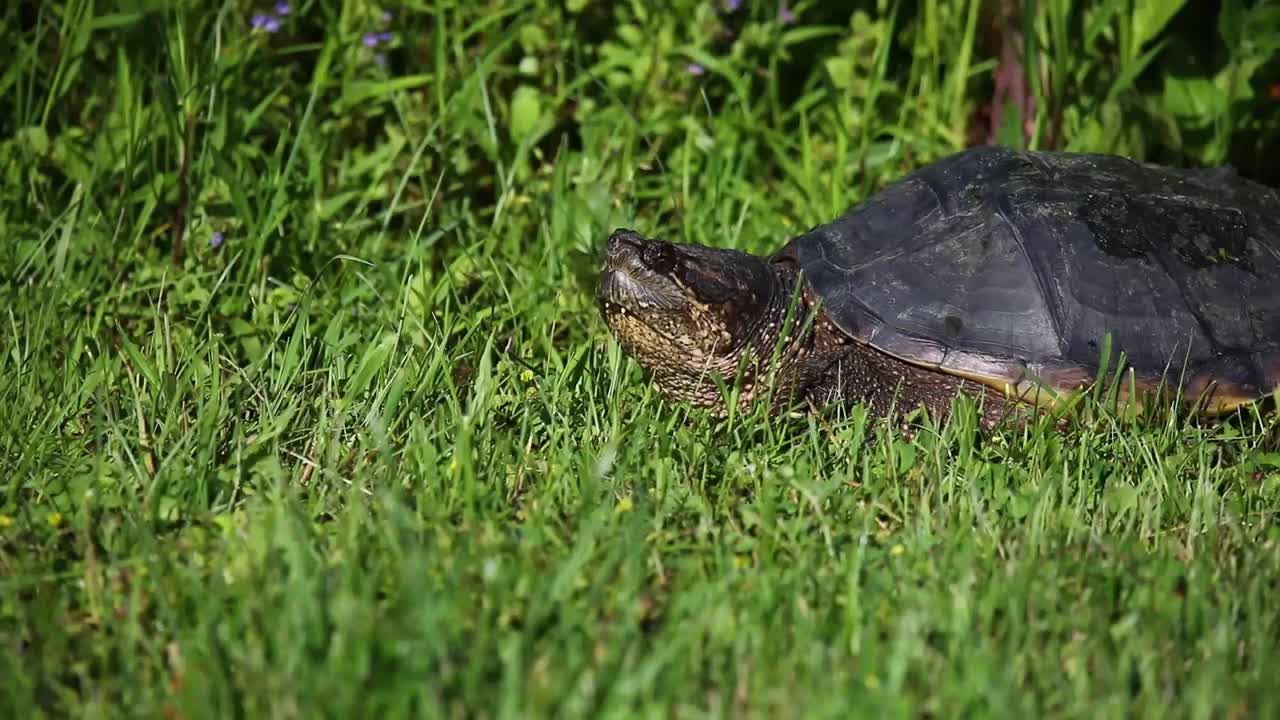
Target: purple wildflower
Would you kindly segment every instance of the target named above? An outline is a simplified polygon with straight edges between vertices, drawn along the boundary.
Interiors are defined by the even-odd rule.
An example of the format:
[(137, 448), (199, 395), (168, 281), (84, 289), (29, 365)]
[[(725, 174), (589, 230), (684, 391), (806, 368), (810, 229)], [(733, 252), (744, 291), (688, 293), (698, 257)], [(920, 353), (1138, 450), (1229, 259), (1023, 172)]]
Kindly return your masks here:
[(292, 10), (291, 6), (288, 2), (281, 0), (275, 3), (274, 8), (276, 15), (281, 16), (287, 16), (291, 14)]
[(704, 66), (696, 62), (694, 62), (687, 65), (686, 69), (688, 73), (695, 76), (699, 76), (704, 74), (705, 70)]
[(779, 6), (778, 13), (778, 20), (783, 24), (790, 24), (795, 22), (796, 18), (795, 14), (789, 7), (785, 1)]
[(372, 49), (393, 42), (395, 35), (389, 31), (381, 32), (366, 32), (362, 37), (362, 44), (367, 48)]
[(733, 12), (739, 9), (741, 4), (741, 0), (724, 0), (723, 5), (724, 9), (729, 12)]
[(223, 244), (224, 240), (224, 233), (220, 231), (215, 231), (212, 236), (210, 242), (211, 247), (218, 248)]
[(388, 23), (392, 20), (393, 16), (392, 12), (389, 10), (383, 10), (381, 14), (381, 18), (384, 23)]
[[(260, 30), (269, 33), (276, 33), (280, 28), (280, 20), (277, 15), (268, 13), (255, 13), (251, 19), (251, 26), (253, 30), (258, 31)], [(288, 10), (287, 3), (278, 3), (278, 5), (285, 5)]]

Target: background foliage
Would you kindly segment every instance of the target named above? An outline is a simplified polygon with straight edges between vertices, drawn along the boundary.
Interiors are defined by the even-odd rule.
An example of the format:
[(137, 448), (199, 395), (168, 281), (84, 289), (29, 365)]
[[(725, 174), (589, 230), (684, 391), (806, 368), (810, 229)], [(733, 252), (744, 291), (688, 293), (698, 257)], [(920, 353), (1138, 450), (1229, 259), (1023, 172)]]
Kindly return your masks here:
[(602, 329), (591, 296), (600, 244), (614, 226), (761, 252), (822, 221), (909, 169), (974, 143), (1114, 152), (1175, 164), (1234, 164), (1247, 176), (1280, 185), (1280, 8), (1274, 2), (1117, 0), (1086, 2), (588, 2), (225, 2), (10, 2), (0, 13), (0, 249), (0, 673), (3, 716), (579, 716), (1121, 715), (1264, 716), (1275, 713), (1278, 466), (1266, 415), (1205, 428), (1172, 416), (1144, 424), (1100, 408), (1065, 436), (1038, 429), (980, 439), (969, 412), (911, 442), (895, 441), (863, 413), (776, 422), (757, 415), (722, 423), (659, 400)]

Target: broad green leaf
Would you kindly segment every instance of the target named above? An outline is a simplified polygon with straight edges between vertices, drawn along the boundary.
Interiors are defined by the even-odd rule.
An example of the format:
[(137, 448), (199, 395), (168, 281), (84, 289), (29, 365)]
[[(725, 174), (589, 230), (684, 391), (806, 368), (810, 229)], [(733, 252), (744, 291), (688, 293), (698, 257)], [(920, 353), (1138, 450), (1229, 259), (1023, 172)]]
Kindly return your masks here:
[(514, 140), (521, 141), (532, 135), (538, 126), (542, 113), (542, 99), (538, 90), (528, 85), (521, 85), (515, 90), (511, 106), (510, 131)]
[(1134, 9), (1132, 23), (1134, 38), (1133, 50), (1138, 51), (1158, 35), (1183, 6), (1186, 0), (1138, 0)]
[(14, 134), (14, 138), (20, 146), (36, 156), (43, 156), (49, 152), (50, 146), (49, 136), (43, 127), (37, 126), (31, 126), (20, 129)]
[(1113, 513), (1124, 514), (1134, 511), (1138, 504), (1138, 491), (1134, 486), (1127, 484), (1116, 484), (1107, 488), (1104, 492), (1104, 500)]
[(1254, 94), (1251, 81), (1255, 72), (1267, 62), (1270, 58), (1260, 57), (1255, 57), (1238, 63), (1233, 63), (1225, 67), (1216, 74), (1213, 81), (1220, 93), (1231, 102), (1237, 102), (1253, 98)]
[(1167, 111), (1181, 118), (1207, 123), (1223, 110), (1225, 95), (1211, 79), (1200, 77), (1181, 78), (1174, 76), (1166, 76), (1164, 86), (1164, 106)]
[(833, 84), (836, 87), (842, 90), (846, 90), (851, 86), (853, 77), (853, 64), (849, 59), (841, 57), (833, 57), (827, 59), (824, 64)]
[(1240, 0), (1223, 0), (1218, 17), (1218, 27), (1219, 35), (1227, 49), (1233, 52), (1240, 47), (1242, 40), (1247, 29), (1245, 21), (1246, 16)]
[(233, 334), (240, 342), (251, 362), (256, 362), (262, 357), (262, 345), (257, 336), (257, 330), (251, 324), (240, 318), (231, 318), (228, 323)]

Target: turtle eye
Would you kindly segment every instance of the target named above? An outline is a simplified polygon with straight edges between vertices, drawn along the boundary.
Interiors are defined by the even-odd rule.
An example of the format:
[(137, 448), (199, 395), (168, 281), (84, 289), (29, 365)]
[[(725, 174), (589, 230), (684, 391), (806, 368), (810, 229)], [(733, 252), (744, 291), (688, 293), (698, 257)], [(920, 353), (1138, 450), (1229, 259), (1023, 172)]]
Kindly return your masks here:
[(658, 274), (670, 274), (675, 268), (677, 261), (676, 252), (671, 245), (664, 243), (654, 243), (646, 246), (642, 252), (642, 258), (645, 264), (654, 272)]

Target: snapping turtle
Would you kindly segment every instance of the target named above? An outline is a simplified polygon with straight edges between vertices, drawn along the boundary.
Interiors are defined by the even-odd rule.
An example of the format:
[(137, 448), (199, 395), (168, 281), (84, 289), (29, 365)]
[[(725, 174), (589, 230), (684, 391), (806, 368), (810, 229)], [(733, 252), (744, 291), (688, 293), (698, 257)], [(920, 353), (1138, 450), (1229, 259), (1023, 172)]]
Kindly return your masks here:
[(990, 428), (1013, 410), (1053, 404), (1063, 393), (1087, 388), (1097, 377), (1105, 346), (1126, 358), (1120, 397), (1139, 403), (1162, 392), (1178, 392), (1204, 414), (1219, 414), (1264, 397), (1280, 386), (1280, 192), (1237, 176), (1230, 168), (1176, 169), (1100, 154), (1016, 151), (999, 147), (981, 147), (960, 152), (902, 177), (829, 223), (792, 239), (770, 257), (652, 239), (621, 228), (610, 236), (597, 293), (603, 316), (627, 353), (650, 371), (661, 393), (724, 413), (726, 401), (712, 374), (731, 384), (741, 371), (740, 405), (768, 396), (774, 408), (862, 401), (878, 416), (925, 407), (934, 417), (946, 417), (958, 391), (981, 396), (983, 423)]

